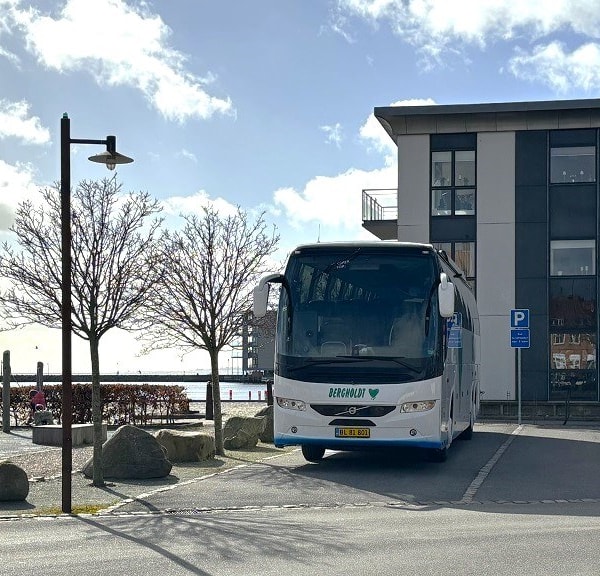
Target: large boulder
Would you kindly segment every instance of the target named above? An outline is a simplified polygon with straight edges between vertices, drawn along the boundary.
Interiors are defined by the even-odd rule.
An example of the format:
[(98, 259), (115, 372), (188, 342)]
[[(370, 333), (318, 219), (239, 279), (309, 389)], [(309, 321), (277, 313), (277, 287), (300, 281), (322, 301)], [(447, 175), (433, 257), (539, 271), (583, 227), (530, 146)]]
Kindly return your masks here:
[(2, 461), (0, 464), (0, 501), (23, 501), (27, 498), (29, 491), (29, 483), (27, 475), (23, 469), (16, 465), (7, 461)]
[[(144, 479), (165, 477), (171, 472), (172, 465), (167, 458), (163, 449), (153, 434), (131, 425), (125, 425), (118, 428), (112, 436), (103, 444), (102, 453), (103, 474), (104, 478), (123, 479)], [(85, 464), (82, 470), (85, 476), (89, 478), (93, 478), (93, 458), (90, 458)]]
[(210, 434), (198, 432), (167, 429), (161, 429), (156, 434), (156, 439), (166, 452), (166, 456), (170, 462), (182, 462), (203, 461), (214, 457), (215, 453), (215, 443), (214, 438)]
[(259, 438), (261, 442), (270, 443), (274, 443), (274, 428), (273, 407), (272, 405), (268, 405), (255, 414), (256, 417), (263, 417), (265, 421), (264, 428), (263, 432), (260, 434)]
[(264, 432), (265, 421), (265, 417), (256, 417), (232, 416), (227, 420), (223, 429), (223, 440), (224, 448), (229, 449), (243, 449), (255, 447), (257, 445), (260, 435)]

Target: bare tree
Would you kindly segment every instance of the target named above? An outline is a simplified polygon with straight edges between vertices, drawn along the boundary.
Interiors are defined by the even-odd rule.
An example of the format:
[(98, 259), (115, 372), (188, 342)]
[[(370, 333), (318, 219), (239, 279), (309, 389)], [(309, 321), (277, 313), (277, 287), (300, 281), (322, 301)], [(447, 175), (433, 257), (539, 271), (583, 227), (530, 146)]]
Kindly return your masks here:
[[(89, 342), (92, 377), (92, 417), (94, 425), (93, 485), (103, 487), (99, 343), (102, 337), (110, 328), (131, 328), (134, 317), (159, 274), (155, 249), (157, 233), (161, 221), (155, 217), (150, 223), (146, 220), (160, 211), (158, 202), (142, 192), (121, 196), (121, 187), (115, 177), (98, 181), (82, 181), (72, 195), (72, 267), (71, 271), (73, 332)], [(9, 280), (12, 287), (0, 293), (0, 302), (4, 307), (9, 329), (30, 324), (39, 324), (52, 328), (61, 328), (61, 288), (60, 183), (41, 191), (43, 202), (38, 204), (27, 201), (19, 205), (12, 230), (21, 249), (16, 250), (6, 242), (0, 255), (0, 275)]]
[(223, 455), (223, 442), (218, 361), (219, 352), (230, 345), (240, 332), (251, 303), (251, 290), (264, 270), (268, 258), (275, 250), (280, 237), (274, 231), (268, 233), (262, 213), (253, 222), (240, 207), (234, 215), (222, 218), (213, 207), (205, 207), (201, 216), (183, 215), (185, 223), (182, 231), (166, 231), (163, 238), (161, 262), (164, 266), (161, 283), (153, 288), (151, 297), (148, 301), (148, 331), (143, 334), (148, 343), (146, 349), (177, 348), (185, 353), (194, 350), (206, 350), (210, 356), (213, 397), (216, 453)]

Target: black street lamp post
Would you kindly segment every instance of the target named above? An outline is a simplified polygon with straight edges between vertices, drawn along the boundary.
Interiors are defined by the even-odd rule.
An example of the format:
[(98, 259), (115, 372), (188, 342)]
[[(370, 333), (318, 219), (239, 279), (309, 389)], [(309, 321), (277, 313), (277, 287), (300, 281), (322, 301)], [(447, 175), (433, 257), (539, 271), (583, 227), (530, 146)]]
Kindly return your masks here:
[(116, 136), (108, 136), (104, 140), (70, 138), (70, 120), (66, 112), (61, 119), (61, 230), (62, 283), (61, 300), (62, 346), (62, 512), (70, 514), (72, 509), (72, 357), (71, 274), (72, 263), (71, 252), (71, 191), (70, 144), (89, 144), (106, 145), (106, 152), (89, 157), (89, 160), (105, 164), (112, 171), (117, 164), (133, 163), (133, 159), (116, 152)]

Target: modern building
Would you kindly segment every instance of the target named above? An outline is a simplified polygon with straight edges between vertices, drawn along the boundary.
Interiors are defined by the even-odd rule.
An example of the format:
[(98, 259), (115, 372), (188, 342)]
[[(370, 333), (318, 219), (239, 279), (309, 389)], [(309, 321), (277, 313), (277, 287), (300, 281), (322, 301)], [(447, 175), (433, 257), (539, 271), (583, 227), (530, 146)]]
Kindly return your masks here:
[(482, 340), (481, 388), (484, 400), (514, 400), (518, 389), (516, 353), (510, 341), (510, 309), (530, 310), (530, 348), (522, 350), (521, 385), (522, 401), (541, 402), (563, 401), (568, 391), (572, 400), (599, 403), (597, 352), (598, 314), (599, 167), (600, 100), (584, 100), (375, 108), (374, 114), (398, 147), (398, 190), (363, 190), (363, 226), (379, 238), (431, 243), (446, 250), (462, 268), (478, 299)]

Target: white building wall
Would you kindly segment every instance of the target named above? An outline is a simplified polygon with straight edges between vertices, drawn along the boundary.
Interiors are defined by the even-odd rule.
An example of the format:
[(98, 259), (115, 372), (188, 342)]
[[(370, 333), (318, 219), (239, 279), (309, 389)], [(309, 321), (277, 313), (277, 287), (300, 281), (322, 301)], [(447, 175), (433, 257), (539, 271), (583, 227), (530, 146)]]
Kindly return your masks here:
[(430, 156), (429, 149), (430, 134), (422, 134), (420, 135), (402, 135), (397, 137), (398, 153), (398, 240), (416, 242), (429, 243), (429, 160)]
[(482, 400), (503, 400), (515, 398), (515, 352), (510, 346), (510, 309), (515, 308), (515, 132), (489, 132), (478, 134), (477, 147), (477, 260), (476, 274), (477, 280), (477, 297), (481, 328), (481, 390), (485, 392)]

